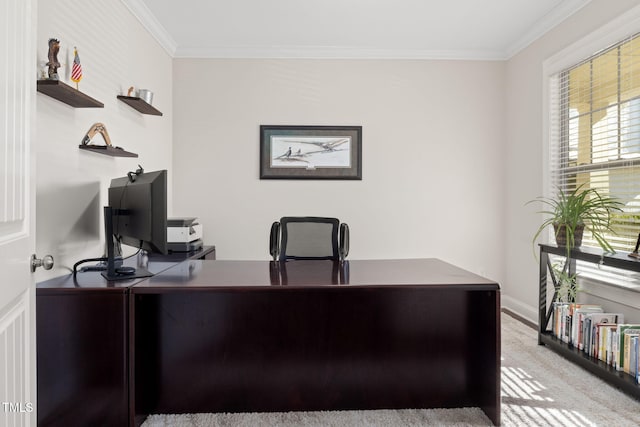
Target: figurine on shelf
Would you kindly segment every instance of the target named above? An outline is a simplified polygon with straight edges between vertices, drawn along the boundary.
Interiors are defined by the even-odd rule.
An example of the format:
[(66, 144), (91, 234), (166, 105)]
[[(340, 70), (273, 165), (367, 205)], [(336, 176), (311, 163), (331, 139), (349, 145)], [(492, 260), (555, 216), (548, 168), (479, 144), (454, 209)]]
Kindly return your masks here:
[(48, 70), (48, 78), (51, 80), (58, 80), (58, 75), (57, 70), (61, 65), (58, 60), (57, 56), (60, 48), (60, 41), (54, 38), (50, 38), (48, 42), (49, 47), (48, 54), (48, 62), (45, 64), (49, 67)]
[(110, 147), (112, 146), (110, 138), (106, 128), (104, 124), (100, 123), (94, 123), (90, 128), (85, 135), (82, 140), (81, 147), (84, 145), (90, 145), (95, 146), (92, 144), (90, 144), (91, 140), (97, 133), (101, 134), (106, 144), (104, 147)]

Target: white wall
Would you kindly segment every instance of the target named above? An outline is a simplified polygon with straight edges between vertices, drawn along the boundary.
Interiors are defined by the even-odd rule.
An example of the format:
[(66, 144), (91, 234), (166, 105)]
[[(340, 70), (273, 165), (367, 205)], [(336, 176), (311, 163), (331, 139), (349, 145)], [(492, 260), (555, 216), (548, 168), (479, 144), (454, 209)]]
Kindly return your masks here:
[[(351, 259), (438, 257), (499, 281), (502, 277), (503, 260), (502, 237), (504, 179), (504, 62), (469, 61), (349, 60), (237, 60), (175, 59), (174, 64), (174, 211), (181, 216), (198, 216), (204, 225), (205, 243), (216, 245), (218, 259), (268, 259), (268, 233), (271, 222), (287, 215), (335, 216), (351, 225)], [(363, 125), (363, 181), (259, 180), (259, 125)]]
[[(82, 92), (104, 103), (103, 109), (76, 109), (40, 93), (36, 100), (37, 204), (36, 250), (39, 256), (50, 254), (54, 256), (57, 265), (48, 273), (41, 269), (37, 272), (36, 281), (67, 274), (75, 262), (84, 258), (101, 256), (104, 250), (102, 208), (106, 203), (107, 188), (112, 178), (124, 176), (140, 164), (147, 170), (171, 169), (172, 139), (172, 59), (142, 27), (120, 0), (47, 0), (38, 2), (37, 59), (41, 70), (45, 69), (49, 37), (61, 40), (60, 62), (64, 65), (58, 70), (63, 81), (75, 87), (69, 78), (74, 46), (78, 48), (84, 75), (79, 87)], [(91, 125), (97, 122), (104, 123), (114, 145), (139, 154), (139, 158), (115, 158), (78, 150), (78, 146)], [(164, 113), (163, 117), (143, 115), (115, 98), (118, 94), (126, 94), (128, 86), (154, 90), (154, 106)], [(96, 135), (94, 143), (103, 144), (102, 136)], [(38, 73), (33, 69), (34, 79)]]
[[(537, 320), (538, 292), (538, 265), (534, 257), (531, 239), (543, 218), (534, 212), (540, 207), (523, 205), (528, 201), (543, 194), (543, 62), (571, 45), (588, 36), (602, 26), (640, 3), (636, 0), (593, 0), (585, 7), (508, 61), (506, 67), (506, 155), (505, 163), (506, 171), (506, 231), (504, 238), (506, 275), (503, 287), (503, 304), (532, 320)], [(636, 294), (630, 298), (640, 299), (640, 295)]]
[[(168, 168), (173, 185), (169, 210), (175, 216), (199, 216), (205, 226), (205, 243), (215, 244), (220, 259), (268, 259), (268, 229), (272, 221), (284, 215), (333, 215), (350, 224), (352, 233), (351, 259), (368, 258), (438, 257), (499, 281), (503, 287), (503, 304), (534, 320), (537, 303), (537, 268), (530, 239), (541, 219), (524, 202), (542, 194), (542, 83), (542, 62), (636, 5), (638, 0), (595, 0), (507, 62), (363, 60), (172, 60), (118, 0), (98, 1), (47, 0), (38, 4), (38, 62), (44, 64), (49, 36), (62, 39), (63, 79), (67, 83), (73, 45), (79, 48), (85, 74), (80, 90), (105, 103), (105, 109), (74, 109), (38, 93), (37, 100), (37, 251), (40, 256), (48, 252), (56, 257), (57, 267), (49, 273), (38, 271), (36, 281), (62, 274), (78, 259), (102, 254), (102, 209), (109, 180), (142, 164), (147, 170)], [(299, 181), (259, 180), (259, 124), (363, 125), (363, 181)], [(78, 151), (77, 145), (92, 123), (104, 121), (115, 144), (140, 154), (140, 159), (116, 159)], [(150, 88), (155, 92), (154, 105), (164, 113), (164, 117), (144, 116), (114, 98), (131, 85)]]

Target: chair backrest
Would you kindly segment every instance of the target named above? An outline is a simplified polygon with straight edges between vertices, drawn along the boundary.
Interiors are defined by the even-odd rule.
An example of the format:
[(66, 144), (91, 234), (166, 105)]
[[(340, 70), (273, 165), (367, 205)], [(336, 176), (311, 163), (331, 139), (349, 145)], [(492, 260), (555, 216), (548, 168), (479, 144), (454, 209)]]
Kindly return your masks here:
[[(290, 259), (319, 260), (344, 260), (348, 252), (348, 225), (340, 223), (338, 219), (325, 217), (282, 217), (279, 222), (274, 222), (271, 229), (270, 240), (270, 251), (273, 258), (282, 261)], [(338, 235), (342, 230), (343, 236)], [(345, 238), (346, 240), (346, 252), (345, 249)]]

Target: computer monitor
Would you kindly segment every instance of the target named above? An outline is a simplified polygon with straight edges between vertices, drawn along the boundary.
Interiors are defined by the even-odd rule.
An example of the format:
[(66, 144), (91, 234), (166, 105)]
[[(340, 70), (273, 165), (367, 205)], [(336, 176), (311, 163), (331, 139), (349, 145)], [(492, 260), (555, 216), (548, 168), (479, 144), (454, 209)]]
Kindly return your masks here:
[(131, 172), (125, 177), (113, 179), (108, 190), (108, 206), (104, 207), (105, 223), (105, 236), (107, 244), (107, 270), (101, 274), (109, 280), (120, 280), (141, 277), (148, 277), (154, 275), (142, 267), (135, 268), (130, 267), (116, 266), (116, 246), (120, 243), (150, 252), (167, 254), (167, 170), (145, 172), (140, 169), (136, 173)]

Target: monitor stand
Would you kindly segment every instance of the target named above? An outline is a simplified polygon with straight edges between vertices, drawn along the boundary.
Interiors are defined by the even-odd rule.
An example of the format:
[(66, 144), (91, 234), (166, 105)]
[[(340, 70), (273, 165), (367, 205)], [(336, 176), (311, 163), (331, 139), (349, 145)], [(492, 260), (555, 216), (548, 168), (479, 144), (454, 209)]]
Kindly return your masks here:
[(124, 266), (120, 261), (116, 267), (116, 258), (115, 251), (117, 238), (114, 234), (113, 225), (114, 216), (121, 214), (120, 210), (106, 206), (104, 209), (105, 235), (106, 239), (107, 263), (106, 270), (100, 274), (110, 281), (125, 280), (149, 277), (154, 275), (146, 269), (141, 267), (134, 267)]

